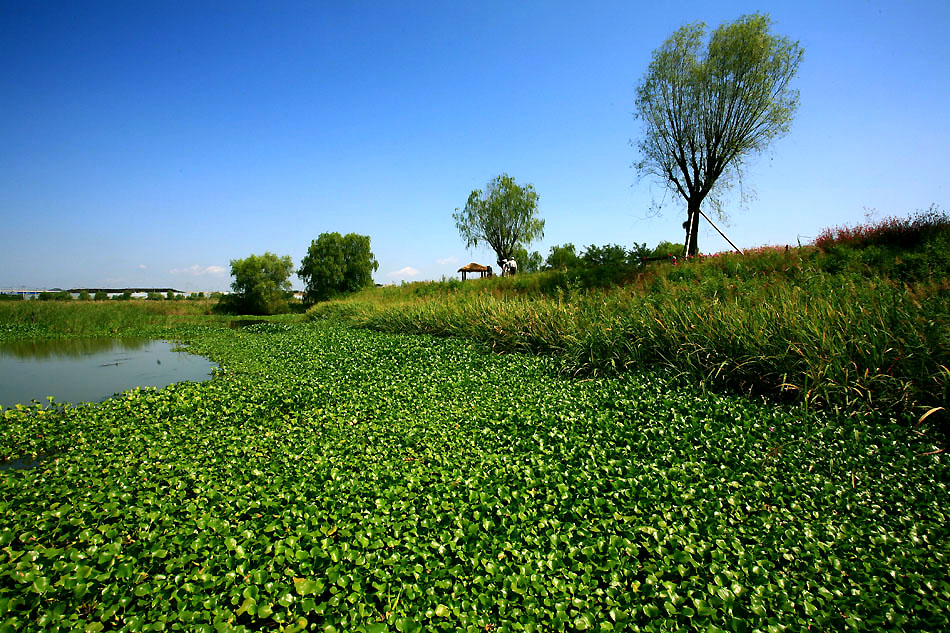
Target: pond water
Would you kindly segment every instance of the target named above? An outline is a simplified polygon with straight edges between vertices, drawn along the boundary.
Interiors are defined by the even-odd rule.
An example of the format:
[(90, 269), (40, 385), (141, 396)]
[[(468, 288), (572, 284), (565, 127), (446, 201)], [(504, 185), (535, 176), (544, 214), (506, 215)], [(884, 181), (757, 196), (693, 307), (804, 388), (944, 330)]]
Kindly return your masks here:
[(19, 403), (28, 405), (33, 399), (46, 404), (47, 396), (53, 396), (56, 402), (100, 402), (120, 392), (137, 387), (164, 387), (175, 382), (208, 380), (216, 365), (207, 359), (181, 351), (173, 351), (179, 345), (165, 341), (145, 339), (79, 339), (58, 341), (31, 341), (0, 344), (0, 406), (9, 407)]

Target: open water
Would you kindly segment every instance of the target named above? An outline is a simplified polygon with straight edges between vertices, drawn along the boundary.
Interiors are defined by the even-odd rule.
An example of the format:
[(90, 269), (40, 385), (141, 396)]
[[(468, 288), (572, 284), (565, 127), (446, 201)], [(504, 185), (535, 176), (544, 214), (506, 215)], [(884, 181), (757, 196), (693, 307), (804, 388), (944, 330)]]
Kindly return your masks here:
[(45, 404), (49, 395), (58, 403), (100, 402), (118, 393), (137, 387), (164, 387), (175, 382), (208, 380), (216, 365), (207, 359), (182, 351), (175, 351), (177, 344), (165, 341), (145, 339), (80, 339), (56, 341), (32, 341), (0, 344), (0, 406), (10, 407), (16, 404), (29, 404), (34, 400)]

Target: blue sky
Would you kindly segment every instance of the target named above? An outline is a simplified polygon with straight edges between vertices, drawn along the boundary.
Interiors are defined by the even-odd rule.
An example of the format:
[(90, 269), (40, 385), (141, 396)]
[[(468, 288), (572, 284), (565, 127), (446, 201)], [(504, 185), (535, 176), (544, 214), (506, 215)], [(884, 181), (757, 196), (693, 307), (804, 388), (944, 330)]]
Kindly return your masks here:
[[(639, 129), (633, 115), (635, 89), (655, 49), (684, 22), (704, 21), (712, 27), (756, 11), (770, 13), (774, 31), (799, 42), (806, 52), (796, 82), (801, 104), (789, 134), (748, 166), (745, 180), (756, 196), (745, 204), (730, 198), (725, 232), (742, 247), (810, 241), (823, 227), (863, 221), (866, 213), (903, 216), (934, 204), (947, 209), (950, 144), (950, 64), (946, 59), (950, 2), (936, 1), (756, 2), (339, 2), (0, 2), (0, 287), (169, 286), (184, 290), (227, 290), (230, 260), (270, 251), (300, 261), (312, 240), (325, 231), (369, 234), (379, 265), (377, 283), (442, 278), (469, 261), (493, 262), (490, 251), (465, 249), (451, 217), (472, 191), (502, 172), (536, 188), (546, 236), (531, 247), (546, 255), (551, 245), (682, 241), (683, 207), (651, 181), (638, 181), (632, 166)], [(700, 233), (700, 250), (713, 253), (729, 246), (707, 227)], [(662, 215), (649, 211), (666, 198)]]

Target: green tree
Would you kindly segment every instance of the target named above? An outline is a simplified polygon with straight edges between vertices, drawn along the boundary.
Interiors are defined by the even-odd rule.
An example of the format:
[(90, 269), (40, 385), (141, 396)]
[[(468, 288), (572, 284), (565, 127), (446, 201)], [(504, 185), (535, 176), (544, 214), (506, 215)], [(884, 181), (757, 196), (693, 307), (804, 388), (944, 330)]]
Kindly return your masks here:
[(554, 269), (567, 270), (576, 268), (579, 263), (579, 258), (576, 252), (575, 244), (571, 243), (567, 243), (563, 245), (555, 245), (550, 248), (549, 254), (545, 262), (546, 269)]
[(675, 244), (668, 241), (661, 241), (652, 251), (651, 256), (656, 257), (662, 257), (671, 255), (678, 256), (684, 251), (684, 244)]
[(580, 258), (584, 265), (590, 267), (608, 267), (613, 269), (620, 268), (626, 265), (628, 261), (627, 252), (622, 246), (614, 244), (601, 247), (592, 244), (585, 248)]
[(453, 214), (456, 225), (467, 247), (477, 247), (481, 241), (487, 244), (496, 252), (497, 262), (500, 269), (503, 260), (513, 256), (517, 247), (526, 247), (534, 240), (542, 237), (545, 221), (537, 216), (537, 203), (538, 197), (533, 185), (520, 186), (508, 174), (502, 174), (488, 183), (485, 191), (473, 190), (464, 209)]
[(293, 270), (293, 263), (290, 256), (279, 257), (275, 254), (267, 252), (260, 256), (252, 254), (248, 258), (231, 260), (231, 274), (234, 279), (231, 285), (234, 294), (222, 300), (222, 310), (264, 315), (287, 312), (287, 295), (292, 289), (289, 278)]
[(378, 268), (378, 263), (370, 248), (370, 237), (351, 233), (343, 236), (335, 231), (322, 234), (312, 241), (307, 254), (303, 259), (296, 274), (306, 283), (305, 302), (312, 303), (328, 299), (373, 285), (372, 275)]
[(68, 291), (64, 290), (60, 290), (52, 294), (52, 299), (58, 301), (72, 301), (73, 299), (72, 295)]
[(83, 301), (88, 301), (92, 298), (90, 294), (87, 290), (81, 290), (78, 297), (78, 300)]
[(514, 249), (512, 256), (516, 261), (518, 266), (519, 273), (532, 273), (540, 271), (544, 262), (542, 255), (536, 251), (529, 252), (526, 248), (520, 246)]
[(697, 234), (701, 205), (708, 196), (715, 209), (721, 209), (720, 194), (741, 177), (744, 160), (767, 149), (773, 140), (787, 133), (798, 103), (798, 92), (788, 86), (797, 73), (803, 52), (797, 43), (770, 33), (771, 21), (767, 15), (754, 14), (742, 17), (713, 31), (706, 45), (706, 26), (702, 22), (681, 27), (656, 51), (644, 77), (637, 88), (636, 115), (643, 125), (643, 136), (637, 145), (641, 155), (636, 165), (639, 175), (654, 177), (685, 200), (687, 210), (685, 254), (691, 256), (697, 253)]
[(627, 262), (632, 265), (638, 265), (642, 263), (642, 258), (648, 257), (653, 253), (646, 243), (641, 243), (633, 242), (632, 248), (627, 251)]
[(108, 294), (103, 290), (97, 290), (94, 295), (94, 301), (101, 301), (108, 300)]

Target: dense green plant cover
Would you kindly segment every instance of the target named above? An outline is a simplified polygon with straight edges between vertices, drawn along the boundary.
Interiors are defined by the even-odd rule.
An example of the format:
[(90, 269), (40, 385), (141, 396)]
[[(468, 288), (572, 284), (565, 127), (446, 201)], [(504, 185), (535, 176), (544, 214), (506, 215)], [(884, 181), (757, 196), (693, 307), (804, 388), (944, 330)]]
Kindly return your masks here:
[[(386, 289), (353, 297), (350, 301), (316, 307), (307, 314), (312, 319), (342, 318), (356, 325), (389, 332), (422, 333), (472, 338), (494, 349), (548, 354), (556, 357), (567, 375), (587, 375), (660, 365), (715, 385), (799, 399), (831, 407), (911, 412), (919, 416), (950, 401), (950, 293), (944, 282), (909, 286), (857, 273), (828, 274), (809, 262), (819, 256), (814, 250), (799, 254), (793, 249), (768, 249), (752, 256), (724, 255), (690, 265), (669, 266), (647, 273), (630, 285), (607, 292), (540, 292), (541, 282), (559, 271), (489, 283), (436, 285)], [(943, 410), (929, 417), (931, 424), (946, 425), (948, 417)]]
[(39, 302), (32, 300), (0, 305), (0, 341), (43, 338), (122, 336), (152, 336), (163, 338), (165, 330), (184, 324), (201, 323), (205, 324), (226, 322), (222, 317), (209, 317), (213, 304), (211, 300), (177, 303), (141, 301), (115, 302)]
[[(824, 231), (818, 247), (770, 247), (710, 255), (671, 264), (653, 261), (644, 267), (633, 264), (645, 244), (626, 250), (628, 266), (620, 263), (621, 246), (586, 247), (583, 258), (574, 255), (573, 244), (551, 250), (558, 262), (573, 262), (555, 270), (463, 284), (455, 280), (379, 288), (310, 311), (309, 318), (338, 319), (384, 331), (424, 333), (474, 338), (496, 349), (553, 354), (570, 375), (600, 373), (661, 364), (710, 384), (795, 398), (830, 407), (901, 411), (921, 416), (939, 408), (926, 418), (932, 426), (950, 433), (950, 417), (942, 407), (950, 398), (950, 222), (946, 213), (933, 208), (904, 219)], [(661, 242), (652, 254), (679, 247)]]
[(853, 226), (842, 226), (823, 230), (814, 243), (824, 252), (824, 269), (833, 272), (849, 271), (867, 275), (884, 276), (904, 283), (935, 279), (946, 280), (950, 275), (950, 214), (934, 205), (928, 209), (919, 211), (905, 218), (890, 217)]
[(58, 291), (54, 292), (41, 292), (38, 297), (38, 300), (43, 301), (70, 301), (73, 299), (69, 292), (65, 291)]
[(95, 406), (59, 409), (16, 408), (2, 411), (0, 455), (23, 459), (46, 455), (33, 469), (0, 471), (0, 631), (591, 631), (946, 630), (949, 626), (947, 459), (932, 442), (883, 417), (835, 417), (708, 393), (652, 372), (581, 381), (556, 377), (551, 359), (482, 353), (465, 341), (380, 334), (337, 327), (265, 323), (234, 331), (194, 327), (180, 334), (224, 367), (211, 382), (132, 392)]

